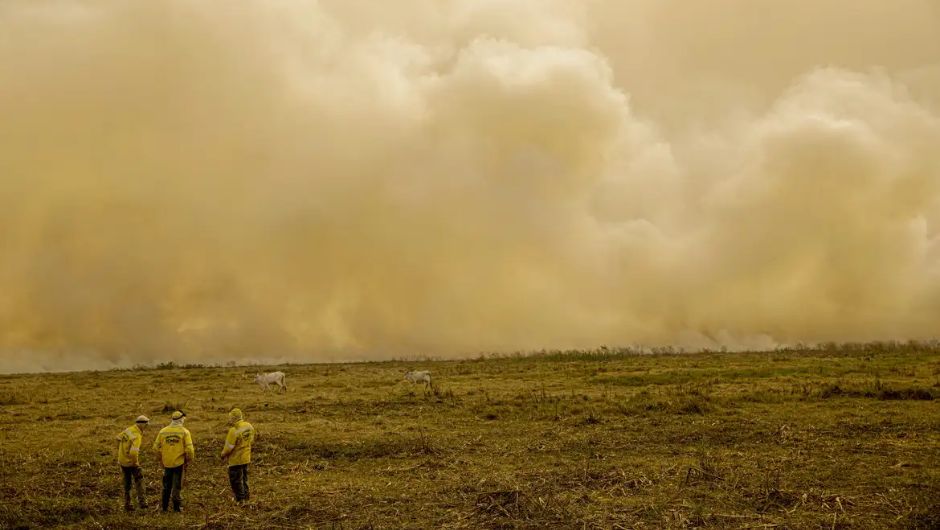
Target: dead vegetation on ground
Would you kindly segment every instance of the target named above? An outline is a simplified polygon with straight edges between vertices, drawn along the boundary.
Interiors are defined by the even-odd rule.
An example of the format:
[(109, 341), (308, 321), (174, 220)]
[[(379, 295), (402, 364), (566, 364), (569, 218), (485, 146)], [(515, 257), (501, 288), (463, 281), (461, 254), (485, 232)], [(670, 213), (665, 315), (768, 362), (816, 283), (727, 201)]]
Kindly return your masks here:
[[(435, 373), (434, 385), (426, 390), (400, 382), (402, 372), (416, 362), (278, 366), (290, 376), (292, 388), (287, 394), (263, 393), (243, 375), (255, 368), (161, 365), (152, 369), (0, 377), (0, 527), (181, 528), (939, 528), (940, 519), (940, 352), (933, 346), (875, 344), (760, 353), (641, 354), (630, 351), (561, 352), (419, 363)], [(114, 436), (140, 413), (153, 417), (154, 425), (145, 434), (146, 445), (175, 408), (185, 408), (199, 459), (187, 479), (182, 516), (122, 512), (120, 473), (114, 461)], [(217, 459), (225, 431), (225, 411), (239, 405), (259, 431), (251, 474), (253, 502), (240, 508), (231, 501), (225, 470)], [(144, 453), (144, 471), (152, 508), (158, 503), (160, 471), (153, 455)]]

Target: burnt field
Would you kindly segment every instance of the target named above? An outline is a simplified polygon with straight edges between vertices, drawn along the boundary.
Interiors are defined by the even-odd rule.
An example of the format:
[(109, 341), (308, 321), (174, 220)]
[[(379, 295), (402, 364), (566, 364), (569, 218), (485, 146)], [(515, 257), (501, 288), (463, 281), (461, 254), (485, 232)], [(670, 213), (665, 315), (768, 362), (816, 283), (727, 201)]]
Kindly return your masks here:
[[(0, 376), (0, 527), (326, 528), (937, 528), (940, 524), (940, 352), (935, 347), (870, 345), (767, 353), (638, 354), (604, 351), (485, 358), (461, 361), (423, 361), (264, 367), (287, 372), (288, 393), (262, 392), (251, 380), (257, 368), (165, 365), (141, 370)], [(115, 436), (140, 413), (153, 419), (143, 441), (147, 448), (174, 408), (185, 409), (196, 446), (196, 461), (185, 480), (183, 514), (163, 515), (158, 511), (161, 469), (149, 449), (141, 454), (151, 509), (127, 514), (122, 509), (121, 476), (115, 460)], [(252, 502), (239, 508), (232, 500), (224, 467), (219, 461), (228, 409), (240, 406), (258, 431), (251, 470)], [(432, 390), (401, 381), (406, 369), (429, 369), (435, 377)]]

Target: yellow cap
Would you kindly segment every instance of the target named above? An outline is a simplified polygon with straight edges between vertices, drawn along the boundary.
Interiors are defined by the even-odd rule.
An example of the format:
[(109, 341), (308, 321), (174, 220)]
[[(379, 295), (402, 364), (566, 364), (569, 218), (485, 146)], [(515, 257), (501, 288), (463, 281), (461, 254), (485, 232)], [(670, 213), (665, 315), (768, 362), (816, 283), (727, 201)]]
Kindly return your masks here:
[(143, 415), (141, 415), (136, 418), (135, 423), (149, 423), (149, 418)]
[(182, 418), (186, 416), (182, 411), (176, 411), (172, 414), (171, 419), (173, 420), (177, 420)]

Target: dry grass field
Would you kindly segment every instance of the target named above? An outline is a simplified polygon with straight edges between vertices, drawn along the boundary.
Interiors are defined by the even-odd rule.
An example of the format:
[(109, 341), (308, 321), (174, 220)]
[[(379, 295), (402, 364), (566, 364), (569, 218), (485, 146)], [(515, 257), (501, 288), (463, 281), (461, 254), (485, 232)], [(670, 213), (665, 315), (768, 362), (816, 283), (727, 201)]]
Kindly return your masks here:
[[(940, 349), (913, 345), (868, 345), (762, 353), (638, 354), (610, 351), (553, 353), (468, 360), (277, 366), (288, 374), (289, 393), (263, 393), (251, 380), (256, 367), (174, 367), (82, 373), (0, 376), (0, 527), (178, 528), (940, 528)], [(186, 410), (198, 457), (185, 482), (183, 514), (158, 513), (160, 469), (151, 452), (142, 457), (151, 509), (127, 514), (122, 509), (120, 473), (114, 458), (114, 437), (140, 413), (154, 420), (144, 439), (147, 446), (176, 406)], [(259, 432), (251, 470), (252, 502), (239, 508), (231, 499), (225, 469), (219, 461), (227, 410), (239, 405)], [(407, 368), (432, 370), (436, 384), (430, 393), (400, 380)]]

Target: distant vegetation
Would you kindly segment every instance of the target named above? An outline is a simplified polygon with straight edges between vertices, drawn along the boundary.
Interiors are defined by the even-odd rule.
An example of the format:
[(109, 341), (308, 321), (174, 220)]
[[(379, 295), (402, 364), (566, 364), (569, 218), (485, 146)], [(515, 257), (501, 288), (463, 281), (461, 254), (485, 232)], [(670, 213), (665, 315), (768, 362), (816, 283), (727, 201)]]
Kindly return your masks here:
[[(287, 394), (264, 393), (251, 381), (256, 367), (210, 367), (164, 362), (149, 369), (0, 377), (0, 528), (72, 525), (80, 527), (277, 528), (939, 528), (940, 524), (940, 350), (935, 343), (879, 343), (864, 345), (824, 345), (755, 353), (595, 350), (483, 356), (472, 360), (278, 366), (289, 375), (291, 389)], [(197, 461), (186, 482), (183, 516), (122, 512), (120, 475), (113, 458), (113, 436), (143, 412), (155, 420), (144, 445), (177, 407), (185, 409), (197, 449)], [(253, 502), (240, 509), (230, 500), (225, 472), (215, 457), (221, 449), (226, 411), (240, 405), (259, 432), (252, 472)], [(160, 472), (153, 456), (142, 456), (152, 506), (158, 501)], [(430, 369), (435, 378), (430, 390), (400, 380), (407, 369)]]

